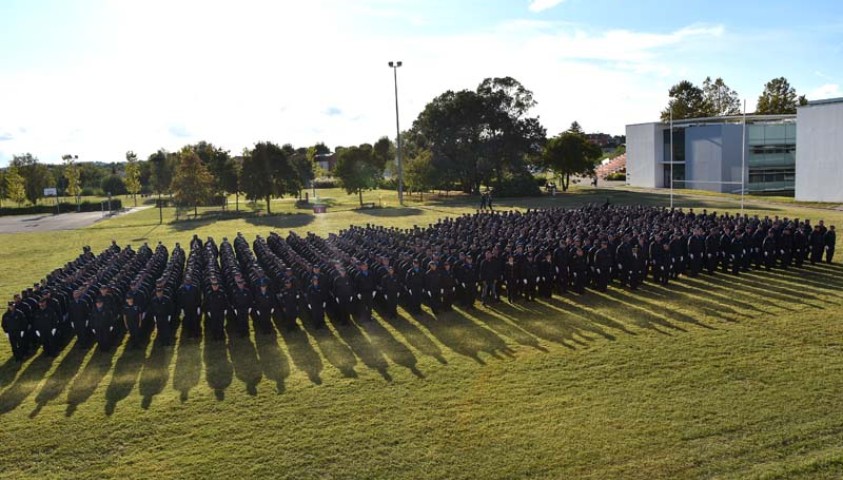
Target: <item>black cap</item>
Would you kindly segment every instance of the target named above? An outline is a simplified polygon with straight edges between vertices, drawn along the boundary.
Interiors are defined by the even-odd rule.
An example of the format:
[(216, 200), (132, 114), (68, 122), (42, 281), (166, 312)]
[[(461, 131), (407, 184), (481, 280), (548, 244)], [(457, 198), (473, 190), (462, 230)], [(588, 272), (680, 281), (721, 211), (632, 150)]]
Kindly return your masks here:
[(13, 301), (9, 301), (8, 304), (8, 306), (15, 306), (15, 302)]

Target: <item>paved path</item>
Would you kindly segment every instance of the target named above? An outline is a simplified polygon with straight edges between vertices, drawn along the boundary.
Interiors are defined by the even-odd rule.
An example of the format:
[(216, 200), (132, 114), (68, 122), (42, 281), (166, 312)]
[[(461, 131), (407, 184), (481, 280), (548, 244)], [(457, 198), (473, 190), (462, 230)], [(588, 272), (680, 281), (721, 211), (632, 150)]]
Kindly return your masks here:
[(68, 213), (57, 215), (52, 214), (0, 216), (0, 233), (41, 232), (49, 231), (72, 230), (86, 227), (98, 221), (118, 215), (128, 214), (151, 207), (145, 206), (143, 207), (129, 208), (105, 217), (99, 212)]

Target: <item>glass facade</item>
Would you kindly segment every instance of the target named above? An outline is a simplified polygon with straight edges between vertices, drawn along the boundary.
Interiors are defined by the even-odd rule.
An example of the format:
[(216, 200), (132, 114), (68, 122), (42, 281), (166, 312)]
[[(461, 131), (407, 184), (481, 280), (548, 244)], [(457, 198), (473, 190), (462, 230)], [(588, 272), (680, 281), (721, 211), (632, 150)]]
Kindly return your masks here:
[[(685, 128), (673, 128), (673, 159), (674, 163), (673, 168), (673, 189), (685, 188)], [(665, 188), (670, 188), (671, 183), (670, 148), (671, 141), (670, 134), (670, 130), (666, 129), (663, 133), (663, 153), (664, 157), (663, 174), (663, 184)]]
[(780, 123), (761, 123), (747, 125), (747, 157), (748, 175), (747, 189), (751, 192), (780, 191), (794, 191), (795, 185), (796, 122), (782, 122)]

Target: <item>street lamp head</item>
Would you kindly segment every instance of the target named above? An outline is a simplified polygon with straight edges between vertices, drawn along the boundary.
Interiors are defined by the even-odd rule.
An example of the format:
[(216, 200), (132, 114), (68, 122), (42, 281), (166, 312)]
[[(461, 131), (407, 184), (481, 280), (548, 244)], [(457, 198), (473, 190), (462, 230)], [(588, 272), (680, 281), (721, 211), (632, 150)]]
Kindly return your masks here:
[(389, 67), (396, 68), (400, 67), (402, 66), (402, 62), (400, 61), (395, 62), (391, 61), (388, 62)]
[(389, 61), (388, 63), (389, 67), (394, 67), (394, 63), (393, 61)]
[(397, 62), (397, 67), (401, 67), (402, 66), (402, 62), (400, 61)]

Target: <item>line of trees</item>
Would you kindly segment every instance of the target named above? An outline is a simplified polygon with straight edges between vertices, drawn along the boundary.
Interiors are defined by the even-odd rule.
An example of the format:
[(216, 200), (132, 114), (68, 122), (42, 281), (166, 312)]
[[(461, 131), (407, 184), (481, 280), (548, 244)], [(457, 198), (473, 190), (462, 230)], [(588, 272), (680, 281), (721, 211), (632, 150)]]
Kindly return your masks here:
[[(672, 86), (669, 90), (670, 99), (667, 106), (661, 113), (661, 121), (667, 122), (672, 114), (674, 120), (693, 118), (700, 118), (729, 115), (736, 115), (741, 113), (741, 102), (737, 92), (728, 87), (722, 78), (713, 79), (706, 77), (701, 88), (690, 81), (684, 80)], [(755, 114), (795, 114), (798, 106), (808, 104), (805, 95), (797, 95), (795, 88), (790, 85), (785, 77), (777, 77), (766, 83), (762, 92), (758, 98)]]

